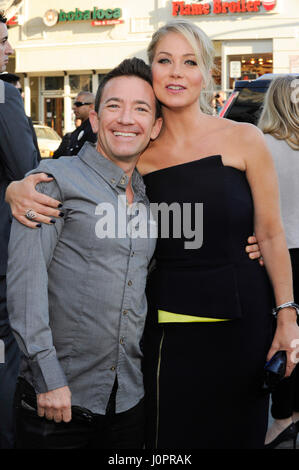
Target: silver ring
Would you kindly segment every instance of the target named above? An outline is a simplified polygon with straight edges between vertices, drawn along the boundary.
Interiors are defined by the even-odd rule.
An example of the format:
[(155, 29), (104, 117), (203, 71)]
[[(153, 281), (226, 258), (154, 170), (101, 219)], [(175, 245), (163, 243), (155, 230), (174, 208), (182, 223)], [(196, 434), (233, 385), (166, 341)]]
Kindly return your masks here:
[(25, 217), (30, 220), (34, 220), (35, 219), (37, 215), (36, 212), (31, 209), (28, 209), (25, 214)]

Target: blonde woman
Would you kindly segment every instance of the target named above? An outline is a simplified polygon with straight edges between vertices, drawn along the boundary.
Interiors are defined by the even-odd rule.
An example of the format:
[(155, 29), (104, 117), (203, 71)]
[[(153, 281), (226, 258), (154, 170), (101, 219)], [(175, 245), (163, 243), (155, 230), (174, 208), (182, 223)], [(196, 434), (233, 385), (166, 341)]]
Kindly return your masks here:
[[(279, 349), (288, 350), (288, 374), (295, 368), (290, 359), (292, 339), (298, 338), (295, 308), (283, 308), (278, 315), (276, 333), (272, 341), (272, 287), (276, 306), (293, 301), (291, 265), (279, 212), (278, 186), (273, 162), (260, 130), (251, 125), (222, 119), (211, 115), (210, 100), (212, 88), (213, 48), (210, 40), (200, 29), (188, 21), (177, 20), (168, 23), (154, 34), (148, 49), (148, 55), (152, 70), (154, 91), (162, 106), (164, 124), (159, 136), (140, 158), (138, 169), (143, 174), (150, 202), (178, 203), (183, 209), (185, 202), (193, 205), (192, 219), (196, 227), (196, 203), (203, 202), (203, 242), (201, 247), (187, 247), (187, 236), (164, 238), (160, 233), (155, 254), (156, 265), (149, 278), (148, 289), (149, 311), (144, 341), (145, 349), (145, 385), (147, 393), (148, 439), (146, 446), (160, 448), (263, 448), (267, 425), (268, 402), (260, 393), (265, 361)], [(244, 253), (244, 244), (247, 234), (255, 231), (265, 263), (266, 270), (256, 262), (251, 262)]]
[[(262, 114), (259, 121), (258, 126), (264, 133), (267, 144), (273, 158), (278, 176), (280, 191), (280, 198), (282, 218), (286, 235), (286, 239), (291, 259), (293, 271), (294, 300), (299, 303), (299, 188), (298, 184), (299, 174), (299, 77), (288, 75), (275, 79), (271, 84), (266, 95)], [(285, 440), (296, 437), (299, 430), (299, 372), (297, 366), (291, 377), (287, 378), (280, 384), (272, 395), (272, 405), (271, 412), (274, 419), (272, 426), (268, 429), (265, 442), (267, 448), (273, 448)]]
[[(273, 340), (272, 334), (273, 318), (271, 312), (274, 302), (278, 306), (293, 300), (291, 266), (279, 212), (279, 199), (274, 166), (261, 132), (251, 125), (234, 123), (211, 115), (213, 48), (210, 40), (201, 30), (188, 21), (178, 20), (166, 24), (155, 33), (147, 51), (152, 68), (154, 90), (162, 105), (164, 124), (160, 136), (149, 147), (139, 161), (139, 170), (144, 176), (150, 201), (178, 207), (183, 218), (174, 230), (182, 229), (179, 239), (171, 230), (168, 238), (158, 237), (156, 264), (149, 278), (148, 293), (149, 307), (144, 342), (145, 360), (144, 364), (147, 414), (147, 447), (175, 449), (186, 448), (263, 448), (267, 425), (268, 400), (260, 394), (265, 361), (279, 349), (288, 350), (287, 375), (295, 368), (291, 358), (293, 338), (299, 338), (295, 309), (291, 307), (282, 308), (278, 314), (277, 329)], [(50, 207), (57, 207), (57, 201), (37, 199), (32, 187), (31, 192), (25, 191), (26, 203), (41, 215), (34, 220), (49, 223), (47, 216), (56, 215)], [(250, 260), (245, 252), (246, 238), (255, 231), (268, 272), (255, 261)], [(24, 205), (11, 189), (10, 200), (14, 197), (14, 212), (24, 224)], [(31, 186), (33, 181), (15, 184), (20, 191)], [(42, 208), (39, 202), (47, 202), (47, 209)]]

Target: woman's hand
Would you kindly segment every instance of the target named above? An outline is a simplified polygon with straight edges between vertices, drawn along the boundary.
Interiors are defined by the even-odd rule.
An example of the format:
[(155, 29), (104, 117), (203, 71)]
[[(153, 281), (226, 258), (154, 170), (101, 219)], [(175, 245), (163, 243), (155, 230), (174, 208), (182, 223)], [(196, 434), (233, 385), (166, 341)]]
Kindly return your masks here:
[(267, 361), (271, 359), (272, 357), (277, 351), (282, 350), (286, 351), (287, 357), (287, 364), (285, 377), (290, 376), (296, 365), (299, 361), (299, 357), (297, 357), (299, 350), (298, 351), (299, 343), (299, 328), (296, 321), (296, 311), (292, 308), (283, 308), (279, 313), (277, 317), (277, 326), (272, 344), (267, 356)]
[[(44, 173), (30, 175), (22, 180), (12, 182), (8, 187), (6, 193), (6, 200), (10, 205), (12, 214), (19, 222), (28, 227), (33, 228), (40, 227), (40, 223), (44, 223), (49, 224), (54, 222), (53, 218), (62, 217), (64, 214), (59, 210), (62, 206), (61, 202), (54, 199), (35, 190), (36, 185), (41, 182), (49, 182), (53, 180), (53, 178)], [(30, 209), (36, 213), (36, 215), (32, 221), (28, 219), (25, 214)]]
[(258, 259), (261, 266), (264, 266), (264, 263), (257, 240), (255, 236), (250, 236), (247, 241), (250, 244), (248, 245), (247, 245), (245, 249), (250, 259)]

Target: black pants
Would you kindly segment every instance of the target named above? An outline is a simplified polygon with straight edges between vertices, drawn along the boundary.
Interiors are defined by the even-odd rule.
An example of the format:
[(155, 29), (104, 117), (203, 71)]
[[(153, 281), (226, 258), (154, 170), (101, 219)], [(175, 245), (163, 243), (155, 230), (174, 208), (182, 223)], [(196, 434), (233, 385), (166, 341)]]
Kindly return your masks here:
[(143, 400), (130, 410), (122, 413), (115, 414), (115, 403), (116, 387), (112, 393), (107, 408), (106, 415), (97, 415), (72, 406), (72, 420), (68, 423), (59, 423), (39, 417), (35, 409), (36, 403), (36, 394), (32, 387), (25, 380), (19, 379), (15, 398), (17, 423), (17, 449), (24, 449), (142, 449), (144, 442), (144, 407)]
[[(299, 366), (297, 365), (291, 376), (283, 380), (272, 394), (272, 402), (271, 413), (274, 419), (285, 419), (291, 417), (294, 411), (299, 412)], [(290, 249), (291, 262), (292, 262), (293, 279), (294, 299), (296, 303), (299, 303), (299, 248), (294, 249)]]
[(9, 324), (6, 303), (6, 277), (2, 275), (0, 277), (0, 337), (1, 343), (0, 347), (2, 352), (4, 344), (4, 358), (0, 357), (0, 449), (13, 449), (15, 444), (13, 406), (13, 399), (15, 391), (17, 378), (19, 370), (20, 356), (20, 352), (12, 332)]

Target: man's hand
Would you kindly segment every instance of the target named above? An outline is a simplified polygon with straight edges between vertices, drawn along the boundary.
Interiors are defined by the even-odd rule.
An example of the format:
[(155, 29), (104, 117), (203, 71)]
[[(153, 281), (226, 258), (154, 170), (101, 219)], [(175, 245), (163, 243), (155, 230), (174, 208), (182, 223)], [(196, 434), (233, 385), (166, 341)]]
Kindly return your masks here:
[(50, 420), (53, 420), (58, 423), (62, 421), (66, 422), (70, 422), (72, 417), (71, 414), (71, 393), (69, 387), (65, 386), (45, 393), (37, 394), (37, 412), (40, 417), (45, 417)]
[(248, 245), (247, 245), (245, 249), (250, 259), (258, 259), (261, 266), (264, 266), (264, 262), (262, 257), (261, 254), (257, 240), (255, 236), (250, 236), (247, 241), (250, 244)]
[[(30, 175), (22, 180), (12, 182), (8, 187), (6, 193), (6, 200), (10, 205), (12, 214), (19, 222), (28, 227), (33, 228), (40, 227), (39, 223), (51, 224), (53, 219), (53, 218), (62, 217), (63, 215), (59, 208), (62, 203), (35, 190), (36, 185), (41, 182), (49, 182), (54, 179), (43, 173), (38, 174)], [(36, 214), (35, 220), (28, 220), (25, 215), (27, 210), (32, 209)]]

